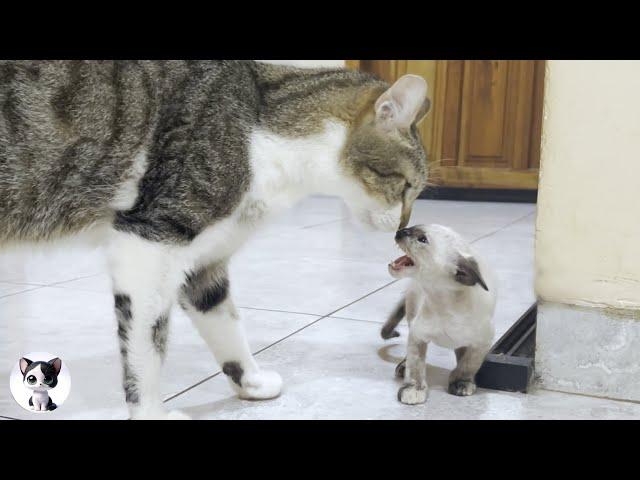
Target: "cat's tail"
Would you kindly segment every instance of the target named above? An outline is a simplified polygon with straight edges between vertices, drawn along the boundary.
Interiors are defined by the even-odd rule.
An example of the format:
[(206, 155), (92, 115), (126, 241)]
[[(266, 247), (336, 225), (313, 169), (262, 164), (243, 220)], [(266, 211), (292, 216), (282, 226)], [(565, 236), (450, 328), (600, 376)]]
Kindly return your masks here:
[(57, 407), (58, 406), (54, 403), (53, 402), (51, 398), (49, 398), (48, 407), (47, 405), (47, 410), (52, 411), (56, 409)]
[(381, 337), (386, 340), (392, 338), (400, 336), (400, 333), (395, 329), (399, 323), (405, 316), (406, 312), (405, 307), (405, 300), (403, 299), (394, 310), (389, 317), (387, 321), (383, 326), (381, 330)]

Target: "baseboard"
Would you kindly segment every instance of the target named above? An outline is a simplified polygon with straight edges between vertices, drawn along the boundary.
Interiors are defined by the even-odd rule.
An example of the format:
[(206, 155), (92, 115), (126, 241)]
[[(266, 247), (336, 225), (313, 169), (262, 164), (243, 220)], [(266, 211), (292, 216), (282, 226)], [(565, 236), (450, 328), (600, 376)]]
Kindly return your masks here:
[(486, 189), (464, 188), (442, 187), (429, 187), (420, 194), (419, 198), (423, 199), (444, 200), (478, 201), (491, 202), (537, 203), (537, 190), (499, 189)]
[(521, 392), (526, 393), (531, 383), (534, 371), (537, 312), (537, 307), (534, 303), (495, 344), (487, 356), (476, 376), (477, 387), (496, 390)]
[(554, 302), (541, 301), (538, 308), (536, 358), (536, 376), (542, 387), (554, 390), (631, 401), (640, 401), (640, 311), (593, 307), (582, 307)]

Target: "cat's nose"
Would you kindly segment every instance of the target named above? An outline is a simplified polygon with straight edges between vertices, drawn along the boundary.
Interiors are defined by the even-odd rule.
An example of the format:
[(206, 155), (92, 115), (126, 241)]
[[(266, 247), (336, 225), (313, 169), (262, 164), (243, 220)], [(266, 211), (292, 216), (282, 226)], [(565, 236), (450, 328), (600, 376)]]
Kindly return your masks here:
[(412, 232), (412, 229), (410, 228), (403, 228), (405, 229), (401, 229), (396, 232), (395, 239), (398, 240), (402, 239), (402, 238), (410, 236)]

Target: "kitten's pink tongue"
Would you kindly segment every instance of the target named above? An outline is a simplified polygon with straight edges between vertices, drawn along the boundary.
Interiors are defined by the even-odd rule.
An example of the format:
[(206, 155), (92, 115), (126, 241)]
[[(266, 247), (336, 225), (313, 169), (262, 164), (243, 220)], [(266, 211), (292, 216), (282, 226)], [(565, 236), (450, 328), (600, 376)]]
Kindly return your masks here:
[(409, 256), (405, 255), (400, 257), (393, 262), (392, 261), (391, 267), (395, 270), (401, 270), (402, 268), (414, 266), (414, 262), (413, 261)]

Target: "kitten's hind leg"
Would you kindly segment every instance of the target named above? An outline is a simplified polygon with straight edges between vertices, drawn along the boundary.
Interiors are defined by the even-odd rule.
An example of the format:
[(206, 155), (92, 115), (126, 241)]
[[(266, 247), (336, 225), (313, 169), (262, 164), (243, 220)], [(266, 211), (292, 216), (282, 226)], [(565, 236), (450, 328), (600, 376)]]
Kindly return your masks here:
[(448, 390), (450, 394), (461, 396), (469, 396), (476, 392), (475, 376), (482, 364), (486, 355), (490, 349), (490, 345), (478, 346), (461, 347), (455, 350), (457, 361), (457, 366), (451, 373), (449, 377), (449, 385)]
[(125, 399), (132, 419), (184, 419), (189, 417), (178, 412), (169, 412), (163, 404), (160, 389), (160, 377), (167, 344), (169, 312), (176, 295), (181, 276), (174, 273), (175, 268), (171, 266), (171, 256), (164, 245), (147, 241), (132, 234), (115, 232), (108, 250), (108, 254), (113, 284), (117, 327), (122, 363)]
[(187, 276), (181, 292), (180, 303), (209, 347), (233, 389), (244, 399), (267, 399), (280, 395), (282, 384), (281, 378), (276, 372), (259, 369), (251, 353), (241, 321), (229, 293), (229, 285), (226, 262), (206, 267)]

